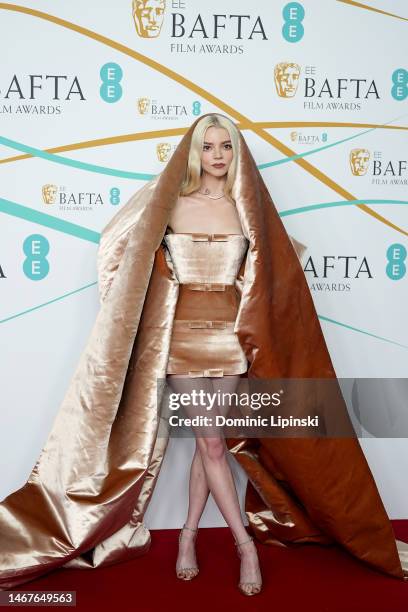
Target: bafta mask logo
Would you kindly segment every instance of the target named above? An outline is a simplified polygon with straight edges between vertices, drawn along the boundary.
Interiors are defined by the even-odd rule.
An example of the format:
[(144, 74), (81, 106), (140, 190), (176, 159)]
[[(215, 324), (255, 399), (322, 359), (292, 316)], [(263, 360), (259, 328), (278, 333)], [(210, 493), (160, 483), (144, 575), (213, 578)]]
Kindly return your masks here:
[(362, 176), (366, 174), (368, 167), (370, 156), (370, 152), (366, 149), (360, 149), (356, 148), (351, 150), (349, 159), (350, 163), (351, 170), (353, 175), (358, 176)]
[(298, 135), (296, 131), (292, 131), (290, 134), (291, 141), (294, 142), (297, 140), (297, 135)]
[(150, 105), (150, 99), (146, 97), (142, 97), (137, 100), (137, 103), (139, 114), (144, 115), (148, 113)]
[(165, 8), (165, 0), (133, 0), (132, 5), (132, 13), (138, 35), (143, 38), (157, 38), (160, 34), (163, 21)]
[(161, 162), (165, 162), (169, 160), (171, 147), (169, 143), (159, 143), (156, 148), (158, 160)]
[(56, 185), (50, 184), (45, 184), (42, 188), (42, 192), (43, 202), (46, 204), (55, 204), (56, 200), (56, 197), (58, 189)]
[(300, 67), (297, 63), (281, 62), (275, 66), (274, 73), (274, 78), (277, 94), (281, 97), (288, 98), (293, 97), (296, 93), (298, 85), (300, 73)]

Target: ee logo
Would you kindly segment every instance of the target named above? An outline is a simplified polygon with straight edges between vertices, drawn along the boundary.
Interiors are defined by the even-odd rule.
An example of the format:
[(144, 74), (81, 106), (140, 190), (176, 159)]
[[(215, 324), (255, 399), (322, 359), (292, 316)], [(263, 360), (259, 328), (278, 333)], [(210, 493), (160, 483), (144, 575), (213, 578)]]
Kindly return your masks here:
[(120, 189), (116, 187), (112, 187), (114, 188), (111, 188), (109, 194), (109, 198), (110, 204), (115, 205), (121, 204), (120, 203)]
[(100, 89), (101, 98), (108, 103), (116, 103), (122, 96), (123, 91), (120, 82), (123, 76), (123, 72), (121, 68), (118, 64), (112, 62), (106, 64), (101, 68), (100, 75), (102, 82)]
[(406, 266), (405, 261), (407, 257), (407, 250), (402, 244), (394, 243), (387, 250), (386, 255), (388, 263), (386, 267), (386, 273), (388, 277), (392, 280), (400, 280), (405, 276), (406, 272)]
[(23, 250), (26, 257), (23, 263), (23, 270), (26, 277), (32, 280), (41, 280), (47, 276), (49, 271), (49, 263), (47, 259), (47, 256), (49, 252), (49, 242), (45, 237), (39, 234), (32, 234), (26, 238), (23, 244)]
[(201, 111), (201, 103), (198, 101), (194, 101), (192, 105), (192, 113), (195, 117), (196, 116), (200, 115)]
[(403, 101), (408, 95), (408, 71), (402, 68), (401, 68), (394, 71), (392, 75), (392, 81), (393, 85), (391, 90), (391, 94), (394, 99), (398, 101)]
[(305, 13), (303, 6), (297, 2), (289, 2), (283, 9), (282, 15), (283, 13), (284, 24), (282, 28), (282, 34), (284, 39), (288, 42), (298, 42), (304, 37), (304, 28), (302, 23)]

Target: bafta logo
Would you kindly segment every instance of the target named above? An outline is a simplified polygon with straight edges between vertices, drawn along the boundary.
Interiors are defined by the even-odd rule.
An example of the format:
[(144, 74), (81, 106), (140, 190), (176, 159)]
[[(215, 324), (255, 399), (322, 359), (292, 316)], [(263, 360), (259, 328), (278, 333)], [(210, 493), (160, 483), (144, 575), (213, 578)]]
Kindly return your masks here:
[(160, 34), (163, 21), (165, 8), (165, 0), (133, 0), (132, 5), (132, 13), (138, 35), (143, 38), (154, 38), (159, 36)]
[(290, 137), (292, 142), (296, 142), (297, 138), (297, 133), (296, 131), (292, 131), (290, 134)]
[(285, 98), (293, 97), (296, 93), (298, 85), (300, 73), (300, 67), (297, 63), (281, 62), (275, 66), (274, 73), (274, 78), (276, 90), (278, 95)]
[(362, 176), (366, 174), (368, 167), (370, 156), (370, 152), (366, 149), (361, 149), (357, 148), (351, 150), (349, 159), (350, 163), (351, 170), (353, 175), (358, 176)]
[(161, 162), (165, 162), (169, 160), (171, 147), (169, 143), (159, 143), (156, 148), (158, 160)]
[(57, 191), (58, 189), (56, 185), (50, 184), (45, 184), (42, 188), (42, 192), (43, 202), (46, 204), (55, 204)]
[(143, 115), (147, 114), (149, 110), (150, 102), (149, 98), (145, 97), (144, 97), (137, 99), (137, 103), (139, 114)]

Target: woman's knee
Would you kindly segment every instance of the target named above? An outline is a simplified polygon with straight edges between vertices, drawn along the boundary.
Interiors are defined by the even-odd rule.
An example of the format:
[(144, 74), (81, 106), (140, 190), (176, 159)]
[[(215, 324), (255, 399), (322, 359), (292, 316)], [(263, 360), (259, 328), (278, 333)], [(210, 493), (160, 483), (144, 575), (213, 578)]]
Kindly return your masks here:
[(207, 458), (213, 460), (220, 460), (225, 454), (225, 443), (224, 439), (217, 437), (212, 438), (208, 437), (204, 437), (199, 441), (197, 441), (199, 449), (203, 458)]

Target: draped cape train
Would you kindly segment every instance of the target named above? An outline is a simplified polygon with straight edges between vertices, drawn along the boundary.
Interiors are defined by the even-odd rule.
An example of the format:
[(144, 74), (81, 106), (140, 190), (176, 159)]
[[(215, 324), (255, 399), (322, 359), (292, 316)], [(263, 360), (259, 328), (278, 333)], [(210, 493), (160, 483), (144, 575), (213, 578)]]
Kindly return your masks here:
[[(165, 378), (174, 313), (178, 295), (178, 284), (162, 242), (185, 172), (192, 133), (198, 118), (181, 140), (164, 170), (129, 199), (102, 231), (97, 261), (101, 305), (95, 322), (41, 454), (25, 485), (8, 496), (0, 505), (0, 589), (9, 589), (58, 568), (94, 568), (133, 558), (148, 551), (151, 536), (143, 521), (169, 439), (157, 434), (161, 419), (158, 409), (157, 380)], [(340, 438), (265, 438), (227, 439), (228, 448), (248, 475), (245, 506), (251, 532), (264, 544), (338, 543), (359, 559), (390, 576), (402, 578), (404, 553), (398, 553), (394, 533), (358, 440), (353, 436)], [(289, 238), (246, 144), (240, 132), (237, 172), (233, 193), (244, 234), (250, 242), (236, 285), (241, 297), (235, 328), (249, 363), (247, 378), (336, 378), (299, 257), (301, 245)]]

